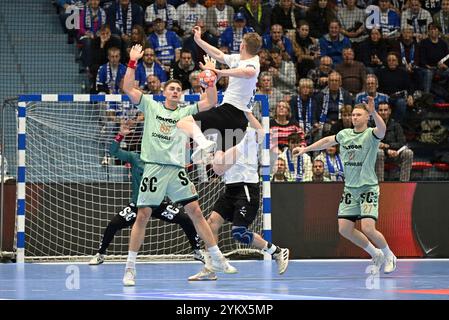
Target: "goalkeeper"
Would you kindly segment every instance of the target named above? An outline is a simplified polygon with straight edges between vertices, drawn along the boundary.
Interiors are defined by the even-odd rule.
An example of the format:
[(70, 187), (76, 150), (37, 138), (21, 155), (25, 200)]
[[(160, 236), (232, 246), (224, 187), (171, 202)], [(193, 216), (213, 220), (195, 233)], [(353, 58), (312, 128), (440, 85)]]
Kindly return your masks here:
[[(132, 184), (132, 196), (131, 203), (111, 219), (104, 232), (100, 247), (96, 255), (89, 262), (90, 265), (98, 265), (104, 262), (106, 250), (117, 232), (122, 229), (133, 225), (136, 219), (138, 209), (136, 205), (139, 191), (140, 181), (143, 173), (144, 165), (138, 153), (126, 151), (120, 149), (120, 143), (124, 137), (132, 132), (128, 123), (122, 122), (120, 127), (120, 131), (112, 142), (109, 150), (111, 155), (121, 160), (131, 164)], [(204, 263), (204, 258), (200, 250), (200, 239), (191, 220), (185, 212), (182, 206), (174, 204), (166, 198), (159, 206), (153, 210), (152, 217), (171, 223), (179, 224), (184, 231), (193, 249), (193, 258)]]

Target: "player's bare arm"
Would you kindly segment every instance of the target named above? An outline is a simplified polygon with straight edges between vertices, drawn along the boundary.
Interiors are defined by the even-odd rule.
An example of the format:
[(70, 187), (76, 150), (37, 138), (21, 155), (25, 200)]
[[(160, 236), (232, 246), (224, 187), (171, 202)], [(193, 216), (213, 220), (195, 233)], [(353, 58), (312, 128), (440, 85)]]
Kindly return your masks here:
[(317, 141), (311, 145), (306, 147), (297, 147), (292, 150), (292, 153), (295, 154), (301, 155), (308, 152), (313, 151), (317, 151), (321, 150), (326, 149), (334, 145), (338, 144), (335, 138), (335, 135), (331, 135), (333, 136), (328, 136)]
[(201, 27), (197, 26), (196, 25), (193, 29), (194, 39), (195, 42), (208, 54), (213, 58), (220, 62), (220, 63), (224, 63), (224, 53), (218, 49), (209, 44), (205, 41), (201, 39)]
[(384, 138), (386, 131), (386, 125), (382, 118), (380, 116), (376, 111), (375, 109), (374, 98), (372, 97), (368, 97), (368, 102), (367, 107), (366, 107), (369, 113), (373, 118), (376, 125), (373, 132), (377, 138), (382, 139)]
[(124, 77), (123, 88), (124, 91), (128, 96), (131, 102), (135, 104), (139, 103), (141, 98), (142, 92), (135, 87), (135, 69), (137, 65), (138, 60), (143, 56), (144, 52), (141, 45), (137, 44), (132, 47), (129, 54), (130, 58), (130, 61)]

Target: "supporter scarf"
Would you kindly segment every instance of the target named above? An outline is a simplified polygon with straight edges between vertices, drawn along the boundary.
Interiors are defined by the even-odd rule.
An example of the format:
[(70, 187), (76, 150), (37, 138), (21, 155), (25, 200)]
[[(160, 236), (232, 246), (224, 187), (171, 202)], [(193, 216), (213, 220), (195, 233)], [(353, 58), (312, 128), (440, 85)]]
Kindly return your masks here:
[(304, 163), (303, 156), (298, 156), (297, 159), (296, 175), (294, 165), (292, 159), (292, 155), (290, 150), (287, 150), (286, 153), (288, 166), (291, 173), (295, 174), (295, 181), (299, 182), (300, 181), (301, 181), (303, 177), (304, 167)]
[(326, 155), (326, 162), (329, 172), (331, 176), (334, 175), (336, 176), (336, 181), (343, 181), (344, 179), (343, 171), (343, 167), (340, 156), (338, 154), (336, 155), (335, 156), (337, 171), (337, 173), (331, 159), (331, 158), (327, 153)]
[(131, 35), (132, 23), (132, 7), (131, 2), (128, 6), (126, 21), (126, 25), (123, 25), (123, 18), (122, 7), (119, 3), (118, 8), (118, 10), (116, 10), (116, 28), (122, 32), (122, 34)]
[(440, 23), (442, 31), (442, 34), (445, 35), (446, 35), (446, 30), (447, 32), (446, 27), (447, 27), (445, 21), (442, 9), (439, 14), (440, 19)]
[[(319, 121), (321, 125), (325, 123), (327, 119), (327, 116), (329, 104), (330, 94), (329, 89), (327, 86), (323, 91), (324, 95), (322, 112), (321, 113)], [(338, 111), (340, 111), (344, 104), (343, 97), (343, 93), (341, 88), (339, 88), (338, 95)], [(338, 118), (340, 119), (341, 117), (340, 112), (338, 112)]]
[(298, 115), (298, 119), (300, 126), (304, 131), (306, 133), (310, 132), (312, 128), (312, 98), (308, 98), (308, 105), (306, 111), (305, 122), (303, 119), (303, 109), (301, 97), (299, 94), (297, 100)]
[(164, 7), (160, 8), (158, 8), (156, 2), (153, 6), (156, 18), (157, 16), (158, 18), (158, 10), (165, 10), (165, 20), (163, 19), (166, 23), (167, 24), (166, 27), (168, 29), (172, 29), (173, 25), (173, 21), (174, 21), (171, 14), (169, 16), (169, 12), (168, 7), (166, 4)]
[(94, 21), (95, 23), (95, 18), (98, 17), (97, 31), (98, 30), (99, 30), (106, 20), (106, 16), (104, 11), (100, 8), (98, 8), (96, 17), (93, 14), (92, 9), (88, 6), (86, 4), (85, 10), (85, 14), (84, 21), (86, 30), (87, 28), (91, 33), (95, 34), (96, 30), (95, 29)]
[(117, 72), (114, 74), (113, 75), (112, 69), (109, 62), (107, 63), (106, 78), (106, 82), (109, 88), (110, 94), (116, 94), (116, 80), (118, 72), (118, 66), (117, 68)]
[[(414, 63), (415, 46), (413, 43), (410, 49), (410, 55), (409, 53), (410, 60), (410, 64), (413, 65)], [(402, 42), (400, 42), (401, 59), (405, 65), (404, 61), (407, 62), (407, 60), (405, 54), (405, 50), (404, 46)]]

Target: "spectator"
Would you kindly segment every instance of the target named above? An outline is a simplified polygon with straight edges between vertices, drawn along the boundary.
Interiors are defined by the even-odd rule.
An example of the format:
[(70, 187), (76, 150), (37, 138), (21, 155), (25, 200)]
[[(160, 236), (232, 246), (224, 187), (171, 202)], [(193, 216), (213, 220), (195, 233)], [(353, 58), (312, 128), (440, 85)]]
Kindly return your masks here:
[(354, 60), (354, 52), (352, 48), (344, 48), (343, 51), (343, 63), (336, 66), (335, 70), (341, 75), (342, 79), (342, 87), (346, 90), (355, 95), (365, 89), (366, 71), (365, 66), (360, 62)]
[(386, 62), (386, 57), (388, 50), (387, 44), (382, 38), (382, 34), (378, 28), (372, 28), (369, 32), (369, 37), (358, 45), (356, 53), (356, 59), (364, 64), (368, 73), (376, 73)]
[(329, 24), (329, 33), (323, 36), (319, 39), (320, 47), (320, 51), (322, 56), (330, 56), (335, 66), (343, 61), (342, 54), (343, 49), (351, 47), (351, 44), (348, 38), (340, 34), (341, 26), (339, 20), (332, 20)]
[(181, 52), (179, 61), (175, 62), (171, 65), (170, 72), (170, 79), (176, 79), (180, 81), (182, 85), (182, 90), (190, 89), (190, 85), (189, 78), (190, 73), (197, 69), (193, 61), (192, 57), (192, 53), (186, 49), (182, 49)]
[(134, 45), (138, 44), (142, 46), (142, 48), (149, 47), (150, 45), (147, 39), (144, 29), (141, 25), (135, 25), (132, 27), (130, 43), (128, 47), (132, 47)]
[(364, 36), (365, 26), (365, 14), (363, 10), (356, 7), (356, 0), (345, 0), (346, 6), (339, 9), (337, 13), (337, 17), (342, 26), (341, 33), (349, 39), (353, 43), (358, 43), (367, 38)]
[(78, 36), (78, 42), (82, 45), (81, 52), (82, 70), (89, 67), (92, 63), (92, 43), (99, 35), (101, 27), (106, 24), (106, 14), (104, 10), (99, 7), (100, 0), (89, 0), (87, 4), (83, 8), (80, 13)]
[(138, 63), (136, 71), (136, 81), (137, 79), (141, 88), (145, 87), (146, 83), (146, 79), (147, 79), (149, 75), (156, 75), (162, 84), (167, 81), (167, 74), (163, 68), (159, 63), (155, 61), (155, 53), (152, 48), (146, 47), (144, 50), (144, 54), (140, 62)]
[[(248, 26), (252, 27), (259, 35), (263, 35), (268, 32), (270, 28), (271, 14), (271, 7), (261, 4), (262, 0), (249, 0), (245, 5), (241, 7), (239, 11), (244, 14)], [(220, 0), (218, 1), (224, 1)]]
[(182, 35), (184, 39), (192, 34), (192, 30), (196, 23), (199, 18), (204, 21), (206, 20), (207, 10), (202, 4), (198, 4), (198, 0), (188, 0), (177, 8), (177, 13)]
[(366, 91), (364, 92), (360, 92), (356, 97), (355, 102), (356, 104), (363, 103), (367, 104), (368, 102), (368, 96), (370, 96), (374, 98), (375, 110), (377, 111), (379, 107), (379, 104), (383, 102), (388, 102), (389, 100), (388, 96), (382, 93), (377, 92), (378, 86), (378, 81), (377, 77), (373, 74), (368, 74), (366, 77)]
[(175, 62), (181, 48), (181, 43), (176, 33), (165, 28), (165, 23), (161, 18), (157, 18), (154, 22), (154, 32), (149, 35), (148, 40), (155, 51), (157, 58), (167, 72), (170, 70), (170, 65)]
[(295, 36), (292, 42), (294, 54), (297, 62), (297, 79), (306, 78), (309, 71), (315, 68), (315, 60), (317, 60), (320, 54), (319, 49), (319, 45), (318, 40), (309, 36), (309, 24), (305, 21), (301, 21), (298, 25), (296, 31)]
[(138, 5), (133, 3), (129, 0), (120, 0), (116, 2), (113, 2), (111, 6), (106, 10), (108, 23), (111, 29), (112, 34), (120, 37), (124, 48), (128, 47), (131, 37), (132, 26), (137, 25), (143, 25), (143, 9)]
[(423, 8), (428, 11), (429, 11), (430, 14), (433, 15), (441, 9), (442, 5), (442, 1), (440, 0), (423, 0), (422, 3)]
[(323, 89), (328, 85), (328, 79), (329, 75), (332, 71), (332, 60), (330, 57), (326, 56), (322, 56), (320, 59), (320, 63), (318, 67), (309, 71), (307, 77), (308, 78), (312, 80), (315, 88), (316, 92), (319, 92)]
[(156, 18), (160, 18), (165, 22), (167, 29), (176, 32), (179, 30), (178, 15), (175, 7), (171, 4), (167, 4), (167, 0), (155, 0), (155, 2), (147, 7), (145, 11), (145, 21), (146, 25), (152, 25)]
[[(273, 76), (268, 72), (265, 71), (260, 73), (258, 83), (257, 94), (263, 94), (267, 95), (270, 108), (270, 118), (274, 117), (277, 104), (283, 99), (283, 95), (281, 91), (273, 86)], [(260, 118), (256, 115), (256, 111), (260, 114), (260, 107), (255, 106), (253, 109), (253, 112), (258, 119)], [(260, 104), (257, 100), (255, 104)]]
[(344, 181), (344, 175), (343, 164), (339, 152), (339, 145), (335, 145), (328, 148), (323, 152), (320, 153), (314, 160), (321, 160), (324, 165), (324, 176), (330, 179), (328, 181)]
[(147, 77), (146, 86), (146, 92), (147, 94), (158, 95), (162, 95), (162, 87), (161, 83), (159, 79), (156, 75), (150, 75)]
[(304, 13), (299, 8), (295, 8), (292, 0), (280, 0), (278, 4), (274, 7), (271, 13), (271, 25), (278, 24), (282, 26), (284, 30), (288, 33), (290, 32), (294, 33), (296, 26), (296, 22), (304, 18)]
[[(199, 62), (205, 64), (204, 58), (205, 52), (202, 48), (198, 46), (194, 40), (194, 36), (191, 35), (185, 39), (183, 43), (183, 48), (188, 49), (192, 54), (192, 59), (195, 64), (196, 68), (199, 68)], [(202, 19), (198, 19), (195, 25), (201, 27), (201, 38), (208, 43), (216, 47), (218, 46), (218, 39), (211, 34), (206, 28), (205, 23)]]
[(240, 53), (240, 45), (242, 41), (244, 33), (253, 32), (255, 31), (251, 27), (246, 27), (246, 21), (245, 17), (240, 11), (234, 14), (232, 26), (226, 28), (221, 36), (220, 41), (221, 45), (227, 47), (230, 54)]
[(390, 0), (379, 0), (379, 16), (378, 18), (380, 23), (379, 27), (384, 39), (395, 38), (399, 37), (400, 33), (401, 24), (400, 23), (400, 16), (394, 10), (390, 8)]
[(279, 159), (276, 159), (275, 166), (274, 165), (275, 170), (272, 176), (271, 182), (288, 182), (289, 180), (287, 174), (287, 168), (285, 159), (281, 158), (277, 158)]
[(402, 123), (406, 115), (407, 105), (412, 108), (413, 104), (413, 93), (412, 84), (408, 72), (404, 69), (399, 67), (399, 56), (394, 52), (390, 52), (387, 57), (387, 67), (378, 71), (379, 89), (389, 96), (389, 100), (394, 109), (394, 118), (397, 122)]
[(101, 92), (107, 94), (119, 94), (120, 83), (125, 74), (126, 70), (126, 66), (120, 63), (120, 49), (113, 47), (108, 50), (108, 62), (100, 67), (97, 75), (96, 86), (97, 92)]
[(306, 20), (309, 24), (310, 28), (310, 36), (318, 39), (324, 36), (328, 31), (328, 27), (330, 23), (336, 19), (335, 12), (331, 8), (330, 3), (326, 0), (313, 0), (312, 4), (310, 8), (306, 14)]
[(351, 128), (353, 127), (352, 120), (352, 106), (350, 105), (345, 105), (340, 111), (340, 116), (338, 120), (332, 125), (330, 133), (331, 135), (335, 135), (336, 134), (340, 131), (347, 128)]
[(297, 133), (292, 133), (288, 138), (288, 146), (280, 156), (284, 160), (287, 165), (287, 174), (288, 180), (298, 182), (303, 181), (307, 181), (311, 180), (312, 172), (312, 165), (311, 160), (309, 155), (305, 154), (299, 156), (296, 154), (292, 154), (292, 150), (297, 147), (301, 146), (304, 142)]
[(432, 18), (430, 14), (427, 10), (421, 8), (421, 4), (420, 0), (409, 0), (409, 8), (402, 13), (401, 22), (401, 30), (410, 25), (413, 29), (414, 36), (418, 42), (426, 37), (428, 25), (432, 22)]
[(413, 31), (411, 27), (406, 27), (402, 32), (401, 36), (398, 41), (394, 43), (392, 50), (400, 54), (402, 64), (405, 68), (413, 82), (412, 84), (414, 89), (419, 88), (419, 82), (420, 84), (418, 65), (420, 65), (419, 58), (420, 52), (418, 44), (413, 37)]
[(190, 85), (188, 86), (190, 87), (189, 89), (185, 89), (183, 92), (184, 95), (196, 95), (200, 96), (202, 92), (202, 88), (200, 84), (199, 77), (200, 71), (198, 70), (194, 70), (196, 71), (191, 72), (189, 76), (189, 81)]
[(447, 43), (439, 38), (439, 29), (435, 24), (431, 23), (429, 26), (429, 38), (422, 40), (420, 44), (420, 61), (423, 80), (422, 80), (424, 91), (429, 94), (431, 88), (433, 79), (436, 74), (443, 79), (447, 79), (449, 76), (449, 71), (447, 61), (442, 63), (442, 60), (449, 52)]
[(284, 101), (280, 101), (276, 106), (276, 110), (274, 118), (270, 120), (270, 140), (271, 138), (270, 148), (275, 154), (279, 155), (288, 145), (288, 137), (293, 133), (299, 134), (301, 140), (305, 142), (305, 136), (303, 130), (299, 126), (298, 122), (292, 119), (290, 106)]
[(277, 88), (283, 92), (290, 94), (294, 92), (294, 88), (296, 81), (296, 74), (295, 65), (290, 61), (286, 61), (282, 59), (282, 55), (279, 49), (273, 48), (270, 53), (272, 61), (272, 66), (269, 71), (273, 78), (274, 83), (274, 87)]
[(306, 182), (330, 182), (331, 180), (327, 177), (324, 174), (324, 162), (320, 159), (316, 159), (313, 161), (312, 168), (312, 175), (309, 180), (303, 180)]
[(99, 66), (105, 64), (108, 60), (107, 61), (108, 50), (113, 47), (117, 48), (121, 48), (121, 40), (117, 37), (113, 37), (110, 29), (109, 25), (106, 24), (101, 27), (99, 32), (99, 36), (93, 40), (92, 45), (92, 51), (90, 59), (91, 63), (88, 67), (90, 72), (95, 78), (98, 70)]
[(231, 26), (233, 20), (234, 14), (234, 8), (226, 4), (225, 0), (216, 0), (215, 5), (208, 8), (206, 18), (206, 26), (207, 30), (211, 35), (215, 37), (217, 42), (219, 41), (220, 35), (224, 32), (227, 27)]
[(449, 43), (449, 0), (442, 0), (441, 3), (441, 10), (433, 15), (433, 22), (438, 26), (441, 31), (441, 35), (442, 39), (446, 41), (446, 43)]
[(381, 103), (379, 106), (379, 114), (386, 124), (386, 133), (380, 144), (376, 164), (376, 172), (379, 181), (384, 181), (384, 162), (392, 162), (400, 166), (400, 181), (410, 181), (410, 175), (413, 159), (413, 151), (407, 147), (403, 149), (406, 144), (406, 139), (401, 126), (392, 119), (390, 118), (391, 114), (391, 106), (387, 103)]
[(290, 101), (290, 105), (292, 112), (292, 118), (299, 122), (300, 128), (304, 131), (306, 139), (308, 142), (308, 144), (313, 141), (312, 136), (315, 132), (318, 126), (318, 120), (316, 117), (316, 113), (317, 105), (315, 100), (313, 96), (313, 83), (311, 79), (304, 78), (299, 81), (298, 92), (299, 90), (299, 95), (292, 97)]
[(295, 61), (294, 56), (293, 49), (291, 41), (287, 37), (282, 34), (284, 34), (282, 26), (279, 24), (273, 24), (270, 30), (270, 34), (264, 35), (262, 38), (263, 42), (262, 47), (271, 51), (271, 49), (276, 48), (281, 52), (282, 58), (285, 61)]
[(260, 68), (260, 72), (268, 72), (269, 70), (272, 65), (272, 61), (270, 53), (267, 49), (261, 49), (258, 54), (259, 56)]
[(353, 103), (352, 98), (348, 91), (347, 91), (341, 87), (342, 81), (340, 74), (334, 71), (329, 75), (328, 86), (319, 93), (316, 99), (318, 108), (316, 110), (317, 113), (315, 118), (319, 120), (320, 128), (322, 131), (322, 136), (326, 136), (330, 131), (332, 125), (337, 122), (340, 116), (340, 111), (344, 105), (352, 105)]

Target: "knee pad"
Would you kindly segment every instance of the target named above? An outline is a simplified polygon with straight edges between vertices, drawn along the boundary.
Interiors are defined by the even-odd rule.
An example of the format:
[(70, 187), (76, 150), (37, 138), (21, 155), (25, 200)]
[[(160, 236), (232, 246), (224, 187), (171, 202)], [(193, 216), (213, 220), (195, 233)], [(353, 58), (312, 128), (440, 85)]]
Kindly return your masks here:
[(253, 232), (249, 231), (246, 227), (240, 226), (236, 227), (233, 227), (231, 232), (234, 239), (244, 244), (248, 244), (248, 245), (252, 243), (254, 237)]

